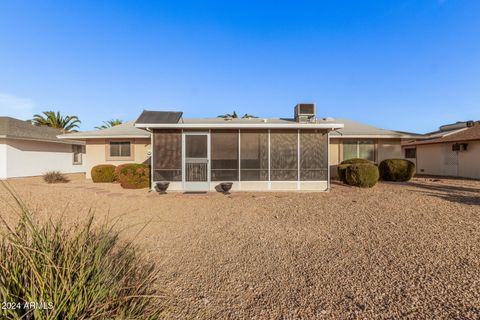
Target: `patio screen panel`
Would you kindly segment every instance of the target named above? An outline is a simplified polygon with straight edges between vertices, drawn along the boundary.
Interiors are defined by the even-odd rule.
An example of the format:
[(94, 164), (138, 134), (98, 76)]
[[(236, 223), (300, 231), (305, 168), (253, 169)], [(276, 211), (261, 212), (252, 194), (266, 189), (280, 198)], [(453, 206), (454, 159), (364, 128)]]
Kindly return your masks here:
[(153, 134), (154, 153), (153, 172), (153, 177), (154, 181), (182, 181), (182, 134), (180, 130), (168, 130), (155, 130)]
[(240, 130), (240, 181), (268, 181), (268, 151), (268, 130)]
[(328, 179), (328, 135), (326, 132), (319, 130), (302, 130), (300, 132), (300, 181), (324, 181)]
[(366, 159), (371, 161), (375, 161), (375, 145), (373, 141), (367, 140), (365, 141), (360, 141), (358, 142), (359, 152), (359, 158)]
[(238, 143), (238, 130), (211, 130), (211, 181), (238, 181), (239, 164)]
[(270, 173), (271, 181), (298, 181), (298, 130), (270, 130)]

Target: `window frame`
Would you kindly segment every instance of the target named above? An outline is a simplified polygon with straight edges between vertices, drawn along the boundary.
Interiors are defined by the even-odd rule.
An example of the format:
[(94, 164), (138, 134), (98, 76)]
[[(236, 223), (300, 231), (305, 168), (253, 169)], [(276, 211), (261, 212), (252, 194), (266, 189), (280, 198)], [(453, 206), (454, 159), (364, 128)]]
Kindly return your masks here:
[(369, 160), (375, 162), (376, 162), (377, 158), (377, 144), (376, 140), (372, 139), (347, 139), (349, 140), (344, 140), (342, 143), (342, 152), (341, 157), (342, 155), (342, 161), (348, 160), (350, 159), (345, 159), (345, 155), (344, 148), (345, 144), (353, 144), (353, 142), (356, 146), (356, 157), (354, 158), (360, 158), (360, 148), (361, 142), (365, 143), (366, 142), (373, 145), (373, 160), (367, 159), (365, 160)]
[[(409, 148), (405, 148), (404, 151), (404, 158), (407, 159), (416, 159), (417, 157), (417, 153), (416, 155), (417, 148), (415, 147), (411, 147)], [(411, 151), (412, 149), (414, 153), (414, 155), (412, 158), (411, 156), (407, 156), (407, 151)]]
[[(84, 152), (83, 145), (80, 145), (72, 144), (72, 164), (75, 165), (82, 165), (83, 163), (83, 154)], [(75, 161), (75, 154), (77, 153), (79, 157), (79, 161)], [(76, 149), (78, 150), (75, 150)]]
[[(106, 160), (115, 161), (133, 161), (134, 159), (134, 144), (135, 140), (133, 139), (108, 139), (106, 142)], [(112, 142), (119, 143), (129, 143), (130, 147), (130, 156), (112, 156), (111, 153), (111, 144)]]

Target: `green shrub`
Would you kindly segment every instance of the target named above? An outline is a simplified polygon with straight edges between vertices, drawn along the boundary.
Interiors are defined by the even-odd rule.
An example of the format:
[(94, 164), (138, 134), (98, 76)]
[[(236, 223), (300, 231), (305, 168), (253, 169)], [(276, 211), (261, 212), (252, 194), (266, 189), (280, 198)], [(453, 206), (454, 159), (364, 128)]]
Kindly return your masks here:
[(353, 158), (351, 159), (345, 160), (340, 163), (343, 164), (357, 164), (362, 163), (373, 164), (373, 162), (369, 160), (360, 158)]
[(97, 183), (100, 182), (114, 182), (115, 178), (115, 165), (103, 164), (102, 165), (98, 165), (93, 167), (91, 171), (91, 175), (93, 182)]
[(114, 171), (115, 181), (119, 182), (120, 180), (120, 173), (122, 169), (124, 166), (129, 164), (130, 163), (127, 163), (123, 164), (117, 165)]
[(43, 180), (48, 183), (50, 184), (55, 183), (66, 183), (70, 181), (66, 176), (59, 171), (48, 171), (50, 172), (46, 172), (43, 176)]
[(377, 166), (371, 164), (365, 163), (360, 163), (356, 164), (349, 165), (346, 171), (346, 180), (349, 185), (367, 188), (373, 187), (377, 182), (379, 178), (379, 171)]
[(343, 182), (343, 183), (347, 183), (346, 177), (346, 173), (347, 169), (351, 164), (340, 164), (339, 166), (338, 164), (337, 171), (339, 180)]
[(33, 218), (34, 214), (27, 209), (19, 200), (15, 199), (20, 206), (18, 223), (10, 227), (4, 220), (0, 221), (0, 301), (24, 304), (30, 302), (45, 303), (44, 309), (38, 308), (0, 309), (0, 319), (32, 319), (39, 320), (62, 319), (159, 319), (163, 315), (157, 284), (157, 272), (153, 262), (139, 252), (135, 245), (120, 241), (118, 232), (114, 231), (112, 226), (103, 224), (93, 227), (93, 216), (83, 223), (65, 227), (61, 220), (40, 223)]
[(122, 166), (122, 167), (119, 173), (119, 181), (122, 187), (128, 189), (133, 189), (148, 188), (150, 184), (150, 173), (149, 166), (142, 164), (126, 164)]
[(379, 166), (380, 174), (381, 179), (387, 181), (393, 181), (397, 182), (408, 181), (412, 178), (415, 173), (415, 164), (409, 160), (401, 159), (388, 159), (382, 161)]

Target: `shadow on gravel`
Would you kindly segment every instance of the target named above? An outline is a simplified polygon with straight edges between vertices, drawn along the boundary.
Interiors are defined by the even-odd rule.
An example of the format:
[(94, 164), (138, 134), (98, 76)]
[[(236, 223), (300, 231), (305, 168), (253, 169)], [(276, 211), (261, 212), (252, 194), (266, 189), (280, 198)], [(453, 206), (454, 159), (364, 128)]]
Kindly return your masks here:
[(426, 195), (436, 197), (448, 201), (452, 202), (465, 204), (470, 205), (480, 205), (480, 189), (467, 187), (447, 185), (435, 185), (416, 183), (412, 182), (407, 185), (420, 189), (424, 189), (427, 191), (415, 191), (420, 192)]

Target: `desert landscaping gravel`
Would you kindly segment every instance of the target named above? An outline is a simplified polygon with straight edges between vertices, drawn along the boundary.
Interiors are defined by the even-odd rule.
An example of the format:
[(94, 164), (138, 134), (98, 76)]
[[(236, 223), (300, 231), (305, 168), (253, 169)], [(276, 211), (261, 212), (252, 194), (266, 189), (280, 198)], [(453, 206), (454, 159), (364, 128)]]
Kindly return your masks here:
[[(160, 195), (143, 190), (122, 190), (117, 184), (95, 184), (77, 179), (67, 184), (47, 185), (39, 179), (12, 180), (8, 182), (40, 219), (63, 215), (73, 223), (86, 218), (90, 208), (94, 209), (97, 220), (120, 220), (116, 227), (128, 227), (122, 236), (132, 239), (156, 261), (160, 273), (159, 285), (166, 296), (162, 304), (167, 319), (457, 319), (480, 319), (480, 181), (445, 179), (417, 178), (408, 183), (380, 183), (372, 189), (360, 189), (333, 183), (330, 193), (233, 193), (229, 196), (214, 193), (202, 194), (188, 194), (172, 193)], [(2, 217), (10, 221), (15, 218), (8, 206), (2, 201)], [(5, 190), (0, 186), (3, 201), (9, 201)]]

